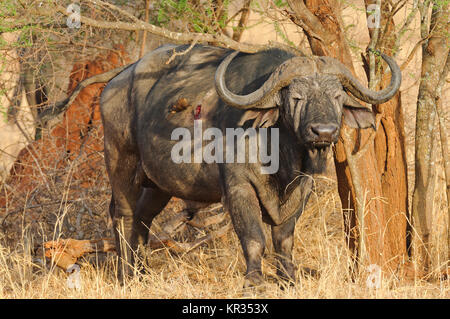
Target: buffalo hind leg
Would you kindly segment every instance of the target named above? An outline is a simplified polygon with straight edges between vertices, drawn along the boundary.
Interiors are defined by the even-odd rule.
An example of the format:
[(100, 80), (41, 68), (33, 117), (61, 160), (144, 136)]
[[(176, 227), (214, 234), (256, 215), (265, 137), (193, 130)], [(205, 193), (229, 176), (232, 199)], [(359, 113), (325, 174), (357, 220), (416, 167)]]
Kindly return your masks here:
[(119, 276), (133, 274), (134, 253), (136, 248), (131, 241), (134, 217), (137, 202), (142, 191), (142, 184), (146, 177), (141, 172), (138, 155), (118, 147), (116, 143), (111, 143), (105, 136), (105, 160), (112, 190), (112, 201), (110, 205), (110, 211), (113, 221), (113, 226), (119, 258)]
[(143, 188), (141, 195), (137, 203), (135, 212), (134, 214), (132, 230), (130, 242), (132, 247), (137, 247), (135, 248), (143, 247), (147, 244), (149, 232), (153, 219), (161, 212), (172, 197), (158, 188)]
[(247, 267), (244, 284), (244, 288), (261, 285), (264, 281), (261, 270), (261, 261), (265, 246), (265, 238), (262, 225), (259, 202), (252, 186), (248, 184), (240, 184), (238, 185), (229, 187), (226, 191), (224, 203), (227, 210), (230, 214), (235, 231), (241, 243)]

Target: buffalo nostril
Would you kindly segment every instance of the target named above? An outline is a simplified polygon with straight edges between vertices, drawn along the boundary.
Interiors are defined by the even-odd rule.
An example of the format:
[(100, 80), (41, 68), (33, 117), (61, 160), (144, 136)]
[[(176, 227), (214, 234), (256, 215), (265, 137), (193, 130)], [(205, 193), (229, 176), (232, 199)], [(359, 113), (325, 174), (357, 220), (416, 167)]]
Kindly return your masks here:
[(331, 142), (336, 133), (338, 129), (337, 125), (331, 124), (312, 124), (311, 126), (311, 130), (313, 134), (318, 140), (323, 141)]

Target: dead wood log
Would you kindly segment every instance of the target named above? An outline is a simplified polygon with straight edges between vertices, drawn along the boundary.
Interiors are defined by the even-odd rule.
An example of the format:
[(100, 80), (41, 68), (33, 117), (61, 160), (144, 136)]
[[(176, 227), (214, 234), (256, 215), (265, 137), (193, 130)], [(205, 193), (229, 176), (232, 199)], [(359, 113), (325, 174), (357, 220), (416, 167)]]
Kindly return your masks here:
[(76, 263), (77, 260), (84, 255), (90, 253), (115, 251), (115, 242), (113, 238), (103, 238), (105, 239), (89, 240), (61, 239), (54, 241), (45, 242), (43, 246), (44, 248), (44, 253), (45, 257), (51, 260), (59, 267), (65, 270), (70, 266)]
[[(220, 224), (225, 220), (226, 216), (225, 212), (220, 213), (204, 218), (200, 218), (199, 213), (215, 211), (223, 207), (219, 204), (215, 204), (199, 210), (193, 213), (186, 209), (172, 217), (162, 226), (160, 231), (156, 234), (151, 234), (147, 244), (150, 249), (162, 249), (164, 248), (176, 253), (187, 253), (198, 247), (202, 244), (224, 236), (231, 227), (231, 223), (229, 222), (217, 229), (191, 242), (180, 242), (174, 239), (173, 236), (184, 229), (188, 225), (195, 228), (204, 229), (207, 227)], [(36, 250), (42, 249), (45, 257), (57, 266), (65, 270), (77, 262), (79, 258), (87, 254), (92, 253), (115, 252), (116, 247), (114, 238), (106, 238), (91, 240), (78, 240), (69, 238), (46, 242)]]

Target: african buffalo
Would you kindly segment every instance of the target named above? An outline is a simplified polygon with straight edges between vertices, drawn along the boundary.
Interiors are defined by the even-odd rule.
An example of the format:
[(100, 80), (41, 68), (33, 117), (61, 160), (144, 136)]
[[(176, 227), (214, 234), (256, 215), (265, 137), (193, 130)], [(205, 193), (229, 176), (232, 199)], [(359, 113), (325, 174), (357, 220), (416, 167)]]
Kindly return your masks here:
[[(113, 216), (117, 245), (122, 237), (130, 244), (122, 247), (122, 257), (133, 261), (133, 252), (146, 243), (149, 228), (154, 217), (158, 215), (172, 196), (205, 203), (222, 202), (231, 217), (234, 228), (241, 242), (247, 265), (244, 287), (262, 283), (261, 260), (265, 245), (263, 222), (271, 225), (274, 248), (279, 260), (278, 275), (290, 281), (295, 278), (295, 267), (292, 261), (293, 236), (295, 224), (307, 202), (312, 186), (311, 174), (323, 171), (326, 164), (326, 156), (331, 144), (337, 141), (342, 120), (348, 125), (355, 128), (376, 127), (372, 110), (358, 103), (354, 97), (371, 104), (384, 103), (396, 94), (401, 82), (400, 69), (393, 59), (381, 54), (393, 73), (388, 87), (378, 92), (367, 89), (337, 60), (326, 57), (299, 57), (280, 49), (272, 49), (254, 54), (247, 54), (216, 47), (197, 45), (183, 55), (172, 56), (175, 51), (182, 52), (187, 46), (167, 45), (150, 52), (109, 81), (101, 96), (101, 114), (104, 127), (105, 159), (112, 190), (110, 212)], [(179, 141), (172, 134), (180, 128), (195, 135), (195, 118), (201, 118), (203, 132), (210, 128), (223, 131), (223, 141), (228, 128), (254, 128), (257, 135), (266, 134), (267, 149), (277, 153), (278, 163), (271, 172), (263, 171), (267, 163), (248, 160), (252, 154), (247, 154), (244, 161), (196, 161), (188, 154), (188, 160), (173, 160), (173, 150)], [(214, 159), (224, 158), (222, 147), (215, 149)], [(232, 150), (227, 143), (226, 152), (237, 151), (237, 143)], [(187, 147), (189, 151), (196, 148), (195, 142)]]

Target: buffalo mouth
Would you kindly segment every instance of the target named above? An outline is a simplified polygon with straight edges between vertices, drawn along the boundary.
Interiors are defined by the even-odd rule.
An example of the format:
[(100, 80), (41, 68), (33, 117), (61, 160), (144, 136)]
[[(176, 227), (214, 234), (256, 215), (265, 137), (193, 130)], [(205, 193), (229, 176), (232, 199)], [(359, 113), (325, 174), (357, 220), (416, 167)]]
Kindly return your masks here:
[(314, 148), (319, 149), (323, 149), (329, 147), (331, 144), (331, 142), (327, 141), (316, 141), (311, 143), (313, 149)]
[(308, 147), (307, 151), (310, 158), (313, 159), (320, 157), (320, 158), (325, 157), (327, 153), (331, 144), (330, 142), (322, 141), (318, 141), (316, 142), (312, 142)]

